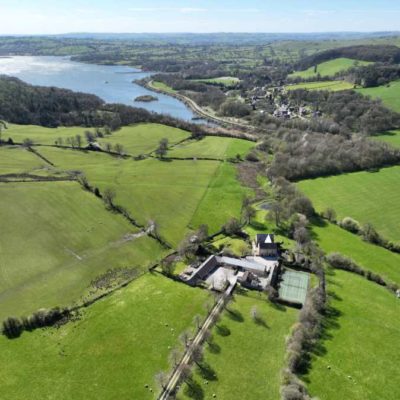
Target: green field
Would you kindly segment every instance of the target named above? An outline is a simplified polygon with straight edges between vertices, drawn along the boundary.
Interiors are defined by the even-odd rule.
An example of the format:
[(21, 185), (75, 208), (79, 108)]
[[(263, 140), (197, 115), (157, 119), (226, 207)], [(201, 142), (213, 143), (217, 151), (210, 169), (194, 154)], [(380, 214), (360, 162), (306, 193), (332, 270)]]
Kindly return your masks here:
[(34, 154), (23, 148), (15, 147), (2, 146), (0, 149), (0, 175), (7, 174), (16, 174), (25, 173), (38, 174), (42, 174), (48, 170), (44, 162)]
[(154, 88), (162, 91), (168, 93), (176, 93), (176, 90), (173, 89), (169, 86), (163, 82), (159, 81), (151, 81), (150, 86)]
[(305, 89), (309, 90), (330, 91), (339, 91), (353, 89), (355, 84), (345, 81), (319, 81), (317, 82), (311, 82), (301, 83), (290, 85), (285, 86), (286, 89), (290, 91), (291, 90)]
[(240, 82), (240, 79), (236, 77), (228, 76), (224, 76), (226, 77), (221, 77), (205, 79), (198, 79), (194, 81), (200, 82), (213, 84), (217, 84), (227, 86), (234, 86)]
[[(206, 368), (202, 371), (196, 366), (193, 380), (197, 389), (191, 394), (188, 386), (184, 385), (178, 396), (178, 399), (211, 399), (214, 393), (217, 399), (257, 399), (276, 400), (280, 398), (279, 391), (281, 376), (285, 355), (285, 336), (289, 334), (291, 326), (296, 322), (297, 311), (290, 308), (279, 309), (272, 306), (267, 302), (264, 295), (249, 292), (246, 296), (237, 295), (234, 302), (227, 306), (231, 312), (225, 311), (220, 322), (212, 331), (214, 339), (212, 347), (206, 344), (205, 357)], [(257, 324), (251, 317), (252, 306), (256, 306), (261, 321)], [(215, 378), (211, 375), (215, 373)]]
[(53, 145), (58, 138), (63, 138), (64, 142), (68, 138), (78, 134), (82, 136), (83, 141), (85, 142), (84, 132), (89, 128), (75, 127), (67, 127), (49, 128), (33, 125), (19, 125), (9, 124), (8, 129), (3, 133), (4, 139), (11, 137), (15, 143), (22, 143), (24, 139), (29, 138), (36, 144), (40, 144)]
[(364, 95), (369, 96), (373, 98), (380, 98), (384, 105), (396, 112), (400, 112), (400, 81), (394, 81), (387, 85), (378, 87), (357, 89), (358, 92)]
[[(155, 374), (162, 370), (169, 371), (168, 356), (172, 349), (180, 346), (178, 336), (184, 330), (193, 326), (192, 321), (194, 315), (204, 313), (204, 304), (207, 300), (208, 295), (205, 291), (174, 282), (158, 275), (146, 274), (125, 288), (98, 302), (84, 311), (81, 319), (63, 326), (58, 329), (53, 328), (31, 332), (24, 332), (20, 338), (12, 341), (0, 335), (0, 364), (1, 398), (13, 400), (38, 399), (80, 400), (141, 399), (154, 399), (158, 390), (154, 378)], [(146, 383), (152, 388), (153, 392), (145, 388)]]
[(188, 227), (195, 228), (202, 224), (208, 224), (211, 232), (215, 232), (231, 217), (240, 217), (242, 199), (245, 194), (251, 194), (250, 190), (242, 187), (236, 177), (236, 168), (234, 164), (202, 160), (162, 161), (151, 159), (140, 161), (124, 160), (97, 153), (86, 153), (47, 147), (42, 147), (40, 152), (54, 162), (58, 168), (70, 170), (80, 170), (84, 171), (92, 185), (99, 187), (102, 192), (107, 186), (116, 190), (116, 203), (125, 207), (141, 224), (145, 224), (151, 219), (158, 223), (161, 234), (173, 245), (177, 245), (186, 233)]
[(328, 207), (332, 207), (341, 219), (347, 216), (353, 217), (361, 223), (372, 223), (383, 236), (396, 242), (400, 242), (400, 204), (399, 200), (400, 192), (400, 166), (382, 168), (379, 172), (358, 172), (329, 177), (306, 180), (299, 182), (298, 186), (312, 201), (318, 211), (322, 211)]
[(325, 324), (326, 329), (321, 345), (313, 359), (311, 370), (306, 377), (311, 394), (325, 400), (349, 399), (354, 400), (392, 400), (400, 398), (398, 367), (400, 360), (400, 356), (398, 351), (399, 343), (400, 321), (398, 317), (400, 313), (400, 301), (386, 289), (357, 275), (342, 271), (335, 271), (333, 275), (328, 276), (328, 289), (331, 295), (330, 309)]
[(181, 141), (189, 137), (191, 133), (175, 128), (158, 124), (139, 124), (130, 126), (123, 127), (109, 136), (99, 140), (100, 144), (110, 143), (114, 145), (117, 143), (123, 145), (125, 152), (133, 156), (150, 153), (157, 148), (161, 139), (166, 138), (168, 139), (170, 145)]
[(0, 239), (1, 264), (0, 273), (0, 320), (11, 315), (25, 315), (43, 307), (65, 306), (76, 300), (85, 293), (92, 279), (111, 268), (137, 266), (143, 271), (149, 263), (156, 261), (164, 252), (155, 240), (145, 237), (129, 241), (123, 238), (127, 235), (138, 231), (124, 219), (105, 210), (103, 203), (93, 195), (86, 192), (75, 182), (29, 182), (0, 184), (0, 218), (1, 222)]
[(318, 242), (319, 246), (327, 253), (338, 252), (354, 260), (359, 265), (365, 269), (381, 275), (386, 279), (400, 284), (400, 255), (387, 250), (383, 248), (369, 243), (362, 240), (362, 238), (347, 231), (333, 224), (327, 223), (321, 220), (320, 223), (312, 225), (312, 231), (314, 235), (314, 239)]
[(373, 137), (374, 140), (382, 141), (387, 143), (394, 147), (396, 147), (400, 148), (400, 130), (392, 130), (394, 131), (389, 131), (385, 133), (378, 136)]
[(250, 196), (253, 194), (251, 190), (242, 187), (237, 179), (237, 173), (235, 165), (228, 163), (220, 163), (215, 171), (213, 178), (209, 182), (207, 189), (197, 207), (189, 226), (195, 228), (202, 224), (207, 223), (209, 227), (210, 233), (214, 233), (220, 230), (223, 225), (232, 217), (239, 218), (241, 213), (242, 201), (245, 196)]
[(256, 145), (252, 142), (240, 139), (236, 139), (208, 136), (200, 140), (187, 141), (174, 147), (171, 151), (168, 152), (168, 156), (173, 157), (180, 157), (217, 158), (222, 159), (229, 158), (233, 158), (239, 155), (243, 157)]
[(356, 60), (347, 58), (337, 58), (332, 60), (321, 63), (317, 65), (317, 72), (314, 65), (306, 70), (296, 72), (290, 75), (289, 74), (289, 78), (297, 78), (297, 77), (305, 79), (316, 77), (318, 74), (322, 77), (326, 77), (333, 76), (339, 72), (345, 71), (355, 66), (364, 66), (372, 63), (369, 62)]

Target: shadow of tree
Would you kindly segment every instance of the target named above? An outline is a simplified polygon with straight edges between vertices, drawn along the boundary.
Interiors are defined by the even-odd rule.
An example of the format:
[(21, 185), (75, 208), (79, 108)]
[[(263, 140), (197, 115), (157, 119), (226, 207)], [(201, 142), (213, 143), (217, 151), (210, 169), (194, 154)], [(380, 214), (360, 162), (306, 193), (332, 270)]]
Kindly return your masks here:
[(206, 361), (202, 361), (197, 367), (197, 370), (200, 376), (205, 379), (209, 381), (214, 381), (218, 380), (218, 378), (216, 372)]
[(211, 353), (215, 354), (219, 354), (221, 352), (221, 348), (218, 344), (214, 342), (210, 342), (209, 344), (208, 342), (208, 348)]
[(254, 318), (254, 322), (258, 325), (263, 327), (267, 329), (271, 329), (270, 328), (266, 322), (262, 317), (257, 316)]
[(216, 329), (217, 333), (218, 334), (225, 337), (230, 335), (231, 333), (230, 329), (225, 325), (216, 325)]
[(186, 395), (190, 398), (197, 400), (201, 400), (204, 399), (204, 392), (200, 384), (192, 378), (191, 378), (186, 381), (185, 391), (184, 389), (185, 395)]
[[(334, 337), (334, 331), (340, 329), (339, 318), (344, 314), (336, 308), (331, 304), (329, 304), (326, 309), (322, 323), (322, 327), (319, 339), (316, 343), (309, 344), (309, 346), (305, 348), (307, 352), (307, 356), (304, 359), (299, 369), (299, 373), (302, 377), (302, 378), (306, 383), (310, 382), (307, 375), (312, 368), (312, 361), (314, 357), (322, 357), (327, 354), (326, 343), (327, 341), (331, 341)], [(331, 297), (336, 299), (339, 301), (343, 301), (338, 295), (333, 293), (329, 293)]]
[(236, 310), (226, 309), (227, 311), (227, 316), (232, 320), (238, 322), (243, 322), (244, 320), (243, 315), (239, 312), (241, 311)]

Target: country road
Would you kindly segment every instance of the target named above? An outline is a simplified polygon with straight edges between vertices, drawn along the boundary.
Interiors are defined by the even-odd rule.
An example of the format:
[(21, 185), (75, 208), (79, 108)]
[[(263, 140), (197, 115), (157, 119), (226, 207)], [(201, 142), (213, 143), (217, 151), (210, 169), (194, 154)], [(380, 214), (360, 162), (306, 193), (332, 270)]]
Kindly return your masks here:
[(215, 305), (199, 330), (196, 335), (191, 344), (190, 344), (180, 362), (169, 379), (168, 383), (163, 390), (157, 400), (166, 400), (170, 399), (169, 395), (173, 394), (180, 379), (183, 367), (190, 364), (193, 350), (193, 348), (197, 346), (202, 344), (205, 332), (210, 328), (215, 320), (216, 316), (221, 313), (225, 304), (226, 300), (232, 292), (236, 284), (237, 280), (236, 277), (230, 281), (230, 284), (224, 293)]

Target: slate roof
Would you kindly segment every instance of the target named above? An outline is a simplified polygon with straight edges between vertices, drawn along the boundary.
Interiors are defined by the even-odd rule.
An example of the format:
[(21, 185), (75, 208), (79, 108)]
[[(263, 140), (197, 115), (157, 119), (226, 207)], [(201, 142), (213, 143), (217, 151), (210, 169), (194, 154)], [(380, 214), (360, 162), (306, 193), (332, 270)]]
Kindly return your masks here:
[(270, 248), (272, 249), (277, 248), (277, 245), (274, 241), (274, 234), (257, 234), (256, 237), (256, 242), (257, 246), (259, 243), (260, 247), (266, 249), (266, 248)]

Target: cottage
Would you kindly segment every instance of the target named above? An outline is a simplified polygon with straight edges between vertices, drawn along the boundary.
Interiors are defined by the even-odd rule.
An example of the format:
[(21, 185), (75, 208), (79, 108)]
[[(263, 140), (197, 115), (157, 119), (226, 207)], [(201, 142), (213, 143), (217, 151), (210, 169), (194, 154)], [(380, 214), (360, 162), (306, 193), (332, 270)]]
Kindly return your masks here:
[(275, 242), (273, 234), (257, 234), (254, 241), (252, 243), (253, 255), (258, 257), (279, 258), (279, 244)]

